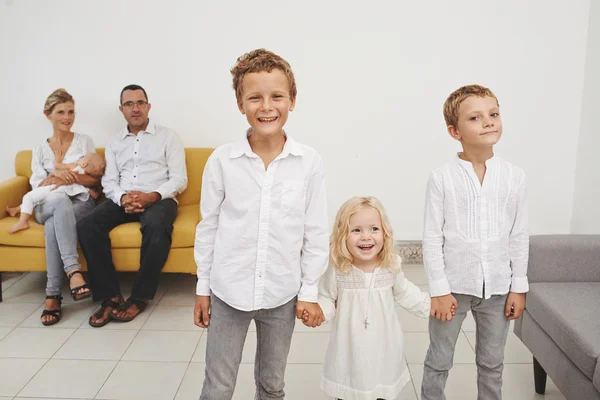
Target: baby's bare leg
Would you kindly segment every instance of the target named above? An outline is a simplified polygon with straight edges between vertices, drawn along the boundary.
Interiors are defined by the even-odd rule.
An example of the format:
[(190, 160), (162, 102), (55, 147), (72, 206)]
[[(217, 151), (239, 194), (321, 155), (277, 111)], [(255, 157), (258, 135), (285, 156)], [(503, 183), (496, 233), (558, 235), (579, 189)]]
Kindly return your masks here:
[(21, 213), (19, 220), (14, 226), (9, 229), (9, 233), (14, 233), (19, 231), (24, 230), (29, 228), (29, 219), (31, 218), (31, 214), (25, 213)]

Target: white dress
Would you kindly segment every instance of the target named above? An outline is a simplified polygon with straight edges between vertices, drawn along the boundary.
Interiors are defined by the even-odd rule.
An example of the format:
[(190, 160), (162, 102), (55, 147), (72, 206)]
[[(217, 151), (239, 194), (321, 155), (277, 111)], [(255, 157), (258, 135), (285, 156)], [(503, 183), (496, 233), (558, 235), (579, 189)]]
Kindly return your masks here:
[[(349, 275), (339, 271), (330, 266), (321, 279), (319, 290), (319, 303), (324, 312), (327, 323), (332, 320), (333, 326), (321, 381), (321, 389), (331, 396), (345, 400), (355, 400), (396, 399), (404, 386), (411, 380), (403, 353), (403, 334), (396, 310), (397, 303), (413, 314), (425, 318), (429, 317), (431, 300), (428, 294), (423, 292), (415, 285), (406, 279), (400, 268), (401, 261), (399, 256), (396, 266), (391, 268), (375, 268), (371, 279), (366, 279), (365, 273), (354, 267)], [(368, 325), (365, 329), (365, 318)]]

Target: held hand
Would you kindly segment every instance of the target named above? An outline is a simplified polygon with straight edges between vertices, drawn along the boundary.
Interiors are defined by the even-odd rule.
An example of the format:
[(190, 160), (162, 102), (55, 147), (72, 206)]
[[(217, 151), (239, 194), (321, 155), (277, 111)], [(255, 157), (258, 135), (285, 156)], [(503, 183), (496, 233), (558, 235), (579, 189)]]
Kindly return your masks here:
[[(298, 319), (302, 319), (303, 322), (306, 326), (314, 328), (321, 325), (325, 320), (325, 318), (322, 310), (318, 303), (307, 302), (301, 301), (297, 301), (296, 306), (296, 315)], [(308, 314), (308, 318), (304, 317), (306, 312)]]
[(505, 312), (506, 317), (510, 320), (515, 320), (521, 317), (522, 314), (525, 307), (525, 303), (526, 301), (524, 293), (516, 293), (510, 292), (507, 298)]
[(207, 328), (210, 323), (210, 309), (211, 301), (210, 296), (197, 296), (196, 303), (194, 309), (194, 324), (201, 328)]
[(127, 194), (128, 201), (129, 200), (128, 204), (125, 208), (126, 213), (137, 213), (145, 211), (148, 207), (157, 202), (160, 201), (161, 197), (157, 192), (146, 193), (138, 191), (132, 191)]
[(78, 182), (79, 180), (78, 174), (76, 172), (69, 170), (54, 170), (50, 175), (58, 178), (64, 181), (69, 185)]
[(443, 296), (432, 297), (431, 302), (431, 310), (430, 315), (435, 318), (443, 322), (450, 321), (454, 318), (455, 312), (458, 307), (458, 303), (456, 299), (451, 293), (447, 295)]

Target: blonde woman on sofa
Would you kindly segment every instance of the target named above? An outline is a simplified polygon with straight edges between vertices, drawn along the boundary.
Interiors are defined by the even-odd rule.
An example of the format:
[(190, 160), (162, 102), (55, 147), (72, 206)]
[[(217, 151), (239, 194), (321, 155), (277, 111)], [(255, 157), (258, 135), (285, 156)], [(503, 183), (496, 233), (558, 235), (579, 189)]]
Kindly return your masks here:
[[(77, 237), (76, 222), (89, 213), (95, 207), (95, 201), (87, 191), (71, 198), (62, 191), (57, 191), (34, 209), (37, 222), (44, 225), (46, 252), (47, 279), (45, 307), (41, 317), (42, 324), (46, 326), (57, 324), (61, 318), (62, 282), (63, 273), (67, 273), (70, 282), (71, 294), (74, 300), (81, 300), (91, 296), (90, 290), (81, 273), (77, 250)], [(54, 167), (57, 162), (74, 163), (86, 154), (95, 152), (95, 147), (91, 138), (87, 135), (76, 133), (71, 130), (75, 119), (75, 107), (73, 97), (64, 89), (57, 89), (47, 98), (44, 108), (44, 114), (53, 126), (53, 135), (34, 147), (32, 157), (32, 175), (29, 181), (33, 189), (43, 186), (54, 185), (59, 186), (77, 183), (88, 188), (99, 186), (100, 180), (89, 175), (67, 170), (59, 170)]]

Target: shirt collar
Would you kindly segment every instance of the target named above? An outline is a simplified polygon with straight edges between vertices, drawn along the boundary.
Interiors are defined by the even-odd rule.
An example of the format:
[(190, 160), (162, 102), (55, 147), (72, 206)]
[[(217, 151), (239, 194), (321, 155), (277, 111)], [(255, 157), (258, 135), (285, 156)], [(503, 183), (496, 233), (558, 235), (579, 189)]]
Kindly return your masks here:
[[(147, 127), (146, 130), (139, 132), (145, 132), (154, 135), (156, 134), (156, 130), (155, 125), (149, 122)], [(133, 135), (134, 134), (130, 133), (128, 125), (123, 129), (121, 138), (123, 139), (129, 135)]]
[[(243, 155), (252, 158), (259, 158), (252, 150), (249, 143), (248, 139), (251, 134), (251, 130), (249, 128), (246, 133), (246, 137), (244, 139), (234, 143), (229, 156), (231, 158), (237, 158)], [(304, 153), (300, 145), (286, 133), (284, 133), (286, 140), (280, 158), (284, 158), (290, 155), (299, 156), (303, 156)]]
[[(462, 166), (464, 168), (473, 169), (473, 166), (471, 162), (462, 159), (458, 156), (462, 153), (458, 152), (456, 155), (455, 159), (458, 165)], [(492, 157), (485, 162), (486, 167), (489, 167), (496, 164), (497, 158), (494, 154)]]

